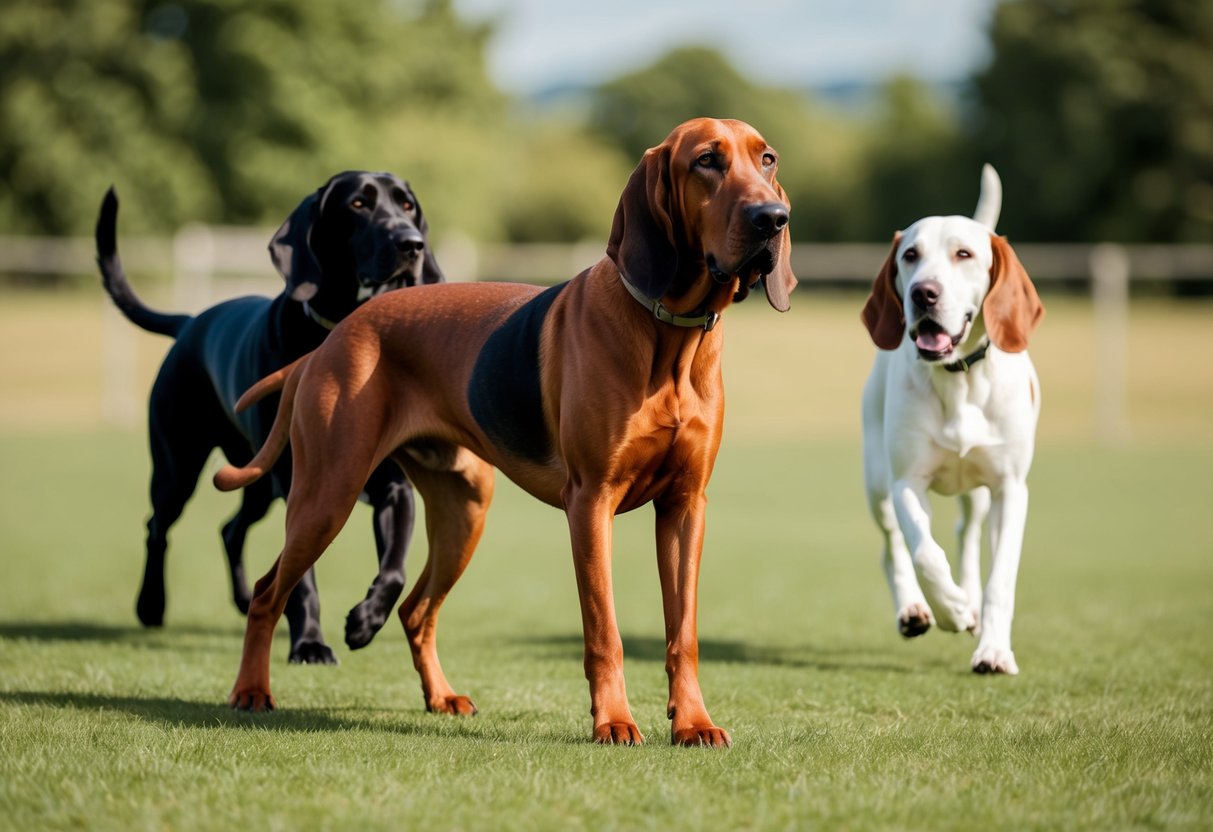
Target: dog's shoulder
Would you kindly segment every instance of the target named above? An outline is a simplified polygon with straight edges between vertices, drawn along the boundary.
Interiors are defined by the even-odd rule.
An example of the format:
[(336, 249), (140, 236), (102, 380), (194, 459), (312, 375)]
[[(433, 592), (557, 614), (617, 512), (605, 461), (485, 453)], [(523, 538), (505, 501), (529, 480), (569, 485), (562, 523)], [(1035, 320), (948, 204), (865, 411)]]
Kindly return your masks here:
[(545, 290), (523, 304), (503, 321), (489, 336), (478, 354), (469, 381), (467, 396), (472, 416), (491, 441), (510, 454), (538, 462), (546, 461), (552, 455), (552, 442), (547, 429), (543, 409), (540, 358), (541, 335), (544, 323), (556, 299), (569, 283), (563, 283)]

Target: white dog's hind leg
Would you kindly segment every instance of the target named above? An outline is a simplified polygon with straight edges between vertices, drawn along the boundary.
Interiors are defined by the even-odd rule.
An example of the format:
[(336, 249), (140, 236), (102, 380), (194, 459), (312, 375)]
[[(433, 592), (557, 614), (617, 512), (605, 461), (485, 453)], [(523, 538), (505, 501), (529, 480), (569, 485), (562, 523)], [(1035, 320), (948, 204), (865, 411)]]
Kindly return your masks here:
[[(975, 618), (980, 616), (982, 600), (981, 565), (981, 553), (982, 529), (989, 513), (991, 501), (989, 490), (983, 486), (959, 495), (960, 517), (957, 525), (958, 547), (960, 554), (960, 586), (965, 591)], [(980, 634), (980, 623), (974, 634)]]

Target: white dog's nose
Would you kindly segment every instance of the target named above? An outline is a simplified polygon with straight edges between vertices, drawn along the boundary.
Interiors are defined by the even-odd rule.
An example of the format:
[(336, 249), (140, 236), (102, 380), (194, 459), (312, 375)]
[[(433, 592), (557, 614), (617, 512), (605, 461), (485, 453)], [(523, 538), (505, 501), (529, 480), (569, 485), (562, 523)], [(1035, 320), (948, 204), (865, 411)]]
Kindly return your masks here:
[(910, 295), (912, 301), (916, 306), (925, 311), (934, 308), (942, 292), (942, 286), (939, 282), (932, 279), (927, 279), (917, 282), (911, 289)]

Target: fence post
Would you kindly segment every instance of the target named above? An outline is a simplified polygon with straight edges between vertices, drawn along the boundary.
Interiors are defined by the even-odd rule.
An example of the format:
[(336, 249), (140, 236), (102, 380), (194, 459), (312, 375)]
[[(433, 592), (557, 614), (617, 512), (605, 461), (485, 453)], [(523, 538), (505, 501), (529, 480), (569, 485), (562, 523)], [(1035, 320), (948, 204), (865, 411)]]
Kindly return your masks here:
[(184, 227), (176, 233), (173, 239), (173, 296), (175, 309), (188, 314), (196, 314), (210, 304), (212, 292), (212, 279), (214, 268), (214, 236), (209, 226), (195, 223)]
[(112, 302), (103, 302), (103, 379), (101, 409), (101, 417), (105, 425), (129, 430), (137, 422), (138, 402), (135, 392), (136, 360), (136, 337), (134, 329)]
[(1127, 409), (1127, 369), (1130, 261), (1125, 248), (1119, 244), (1103, 243), (1092, 248), (1089, 258), (1089, 266), (1092, 283), (1095, 347), (1095, 427), (1098, 440), (1108, 444), (1121, 444), (1129, 439), (1130, 427)]

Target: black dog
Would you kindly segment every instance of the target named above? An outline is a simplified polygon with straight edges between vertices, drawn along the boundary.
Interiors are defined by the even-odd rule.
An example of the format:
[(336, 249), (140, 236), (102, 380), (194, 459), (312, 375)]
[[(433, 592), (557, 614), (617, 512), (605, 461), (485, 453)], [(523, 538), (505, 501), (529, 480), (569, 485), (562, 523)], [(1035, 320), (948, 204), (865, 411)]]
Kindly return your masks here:
[[(195, 316), (166, 314), (150, 310), (133, 294), (116, 252), (117, 199), (112, 187), (103, 201), (96, 231), (98, 262), (105, 287), (124, 316), (143, 329), (176, 338), (155, 380), (149, 403), (152, 514), (147, 524), (146, 565), (136, 609), (144, 626), (161, 626), (165, 607), (164, 564), (168, 532), (193, 493), (206, 459), (217, 446), (233, 464), (244, 465), (265, 441), (278, 405), (270, 400), (240, 415), (234, 412), (235, 401), (254, 382), (316, 348), (336, 324), (369, 297), (391, 289), (445, 280), (427, 243), (427, 224), (409, 184), (388, 173), (346, 172), (335, 176), (300, 204), (272, 238), (269, 247), (273, 263), (286, 281), (286, 290), (276, 298), (244, 297), (218, 304)], [(404, 586), (404, 562), (416, 514), (412, 487), (398, 466), (389, 461), (374, 471), (363, 495), (372, 504), (380, 569), (365, 598), (346, 617), (346, 642), (353, 649), (367, 645), (387, 618)], [(250, 596), (243, 569), (243, 549), (247, 531), (290, 486), (290, 460), (274, 469), (274, 476), (245, 489), (240, 509), (221, 529), (236, 607), (247, 613)], [(335, 657), (322, 636), (315, 576), (310, 572), (291, 597), (286, 611), (290, 628), (290, 662), (335, 663)]]

